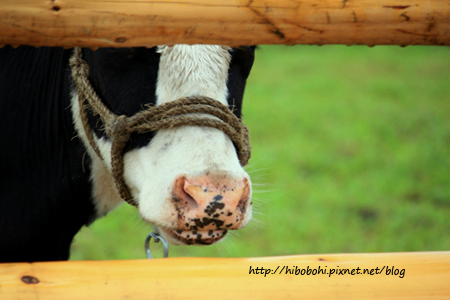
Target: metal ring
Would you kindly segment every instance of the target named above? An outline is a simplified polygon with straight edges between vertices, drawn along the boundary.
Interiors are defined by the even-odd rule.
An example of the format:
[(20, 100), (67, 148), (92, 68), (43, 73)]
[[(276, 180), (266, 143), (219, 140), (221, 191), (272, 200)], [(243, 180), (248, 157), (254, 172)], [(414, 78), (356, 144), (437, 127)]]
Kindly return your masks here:
[(163, 257), (166, 258), (168, 257), (168, 243), (156, 232), (151, 232), (153, 233), (149, 233), (145, 241), (145, 248), (146, 254), (148, 259), (153, 259), (153, 257), (150, 250), (149, 245), (151, 238), (153, 238), (155, 242), (155, 243), (159, 243), (161, 241), (163, 245), (164, 251)]

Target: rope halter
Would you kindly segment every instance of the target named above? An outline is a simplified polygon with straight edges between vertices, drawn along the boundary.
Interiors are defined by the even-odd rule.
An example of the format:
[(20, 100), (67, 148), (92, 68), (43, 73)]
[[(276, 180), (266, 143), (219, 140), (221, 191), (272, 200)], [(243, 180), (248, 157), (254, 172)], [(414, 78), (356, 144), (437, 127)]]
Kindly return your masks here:
[[(132, 133), (144, 133), (164, 129), (170, 129), (182, 126), (204, 126), (219, 129), (229, 136), (235, 147), (241, 165), (245, 166), (248, 162), (251, 152), (248, 129), (233, 113), (227, 106), (214, 99), (202, 96), (186, 97), (157, 106), (146, 105), (146, 109), (139, 112), (130, 117), (123, 115), (117, 115), (106, 107), (94, 90), (89, 80), (89, 67), (82, 57), (81, 48), (74, 48), (74, 52), (70, 60), (72, 74), (78, 94), (81, 122), (90, 145), (101, 160), (105, 161), (94, 139), (94, 134), (88, 122), (88, 109), (95, 115), (98, 115), (104, 126), (103, 130), (112, 143), (111, 152), (111, 169), (115, 184), (123, 200), (137, 207), (137, 202), (133, 199), (124, 179), (124, 167), (123, 156), (124, 148), (129, 140)], [(205, 118), (197, 114), (207, 114), (217, 118)]]

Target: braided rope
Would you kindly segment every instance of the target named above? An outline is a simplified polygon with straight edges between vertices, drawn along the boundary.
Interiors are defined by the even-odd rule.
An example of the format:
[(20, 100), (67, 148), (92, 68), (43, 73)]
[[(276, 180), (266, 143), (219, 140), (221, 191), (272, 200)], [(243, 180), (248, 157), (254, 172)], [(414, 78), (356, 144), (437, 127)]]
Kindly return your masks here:
[[(132, 133), (142, 133), (164, 129), (169, 129), (182, 126), (204, 126), (219, 129), (228, 135), (235, 146), (239, 160), (242, 166), (247, 165), (251, 152), (248, 130), (246, 126), (237, 118), (227, 106), (211, 98), (202, 96), (186, 97), (157, 106), (147, 105), (146, 109), (139, 112), (130, 117), (123, 115), (117, 115), (108, 109), (97, 95), (89, 81), (89, 65), (82, 59), (81, 48), (74, 48), (74, 53), (70, 60), (73, 78), (77, 89), (80, 107), (80, 114), (84, 130), (91, 146), (100, 159), (104, 160), (94, 140), (94, 134), (89, 125), (88, 118), (88, 110), (90, 109), (94, 115), (98, 115), (103, 123), (105, 132), (112, 142), (111, 157), (112, 174), (117, 188), (122, 198), (132, 205), (137, 206), (136, 201), (132, 198), (123, 176), (124, 171), (123, 150)], [(205, 118), (194, 114), (211, 114), (219, 119)]]

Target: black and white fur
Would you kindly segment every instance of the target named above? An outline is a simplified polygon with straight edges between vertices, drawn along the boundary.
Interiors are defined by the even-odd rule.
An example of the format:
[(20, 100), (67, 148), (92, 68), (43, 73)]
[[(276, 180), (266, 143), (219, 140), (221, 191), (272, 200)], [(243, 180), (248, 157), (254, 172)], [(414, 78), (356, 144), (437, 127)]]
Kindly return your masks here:
[[(89, 146), (79, 119), (77, 93), (73, 88), (68, 61), (73, 51), (58, 48), (4, 47), (0, 52), (0, 261), (39, 261), (68, 259), (71, 241), (81, 227), (108, 213), (122, 203), (114, 186), (110, 172), (109, 158), (110, 142), (101, 130), (101, 125), (96, 117), (91, 115), (90, 120), (99, 147), (106, 161), (100, 160)], [(246, 79), (253, 63), (254, 47), (231, 48), (220, 46), (196, 45), (177, 45), (172, 47), (163, 46), (152, 48), (100, 49), (96, 51), (83, 48), (83, 57), (90, 66), (90, 80), (103, 102), (116, 114), (133, 115), (149, 103), (158, 105), (181, 97), (198, 95), (211, 97), (234, 108), (235, 115), (241, 117), (242, 98)], [(167, 229), (174, 230), (177, 216), (168, 202), (173, 192), (174, 181), (182, 174), (193, 177), (213, 173), (224, 174), (228, 181), (250, 182), (248, 175), (240, 165), (232, 141), (222, 132), (215, 129), (185, 126), (177, 129), (132, 135), (124, 156), (125, 168), (124, 176), (132, 195), (139, 204), (139, 211), (143, 219), (157, 226), (172, 243), (181, 243), (167, 233)], [(247, 207), (238, 228), (245, 226), (251, 218), (251, 206)]]

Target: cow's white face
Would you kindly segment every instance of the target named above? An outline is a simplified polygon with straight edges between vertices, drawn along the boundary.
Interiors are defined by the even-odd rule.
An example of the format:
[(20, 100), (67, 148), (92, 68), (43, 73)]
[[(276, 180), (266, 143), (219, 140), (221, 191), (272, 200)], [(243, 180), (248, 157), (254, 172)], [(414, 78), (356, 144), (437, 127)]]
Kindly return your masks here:
[[(211, 244), (221, 239), (229, 229), (238, 229), (244, 227), (251, 218), (251, 185), (249, 177), (240, 164), (234, 146), (229, 137), (219, 130), (213, 128), (185, 126), (173, 129), (159, 130), (147, 145), (126, 152), (124, 156), (124, 178), (132, 195), (139, 205), (139, 212), (143, 219), (155, 225), (168, 241), (175, 244)], [(162, 46), (158, 48), (160, 58), (156, 86), (156, 105), (189, 96), (208, 96), (227, 105), (228, 90), (227, 83), (231, 59), (230, 48), (221, 46), (195, 45), (177, 45), (172, 47)], [(110, 158), (111, 142), (105, 137), (95, 138), (105, 162), (98, 158), (87, 142), (79, 117), (77, 96), (75, 94), (72, 101), (75, 122), (78, 132), (85, 142), (93, 162), (92, 167), (93, 194), (99, 215), (105, 214), (122, 202), (115, 187), (111, 174)]]

